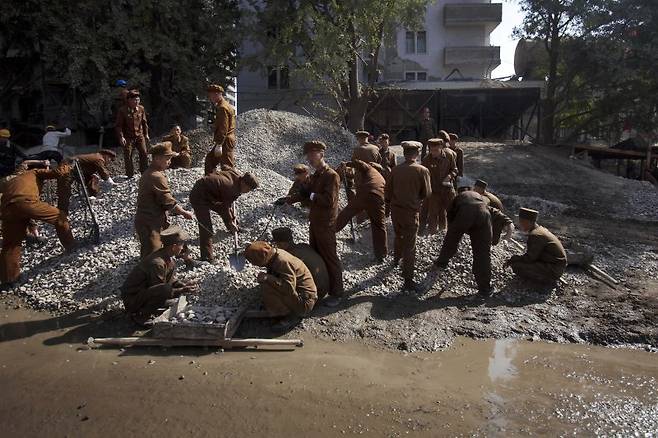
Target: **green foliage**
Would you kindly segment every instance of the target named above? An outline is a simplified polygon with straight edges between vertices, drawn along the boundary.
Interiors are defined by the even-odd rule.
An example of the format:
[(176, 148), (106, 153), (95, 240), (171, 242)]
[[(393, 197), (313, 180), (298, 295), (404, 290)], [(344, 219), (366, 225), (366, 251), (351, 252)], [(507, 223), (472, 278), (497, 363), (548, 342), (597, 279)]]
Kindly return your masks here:
[[(195, 94), (203, 94), (205, 83), (213, 80), (224, 84), (234, 71), (236, 58), (236, 43), (234, 27), (238, 17), (237, 3), (233, 0), (118, 0), (110, 2), (99, 0), (78, 0), (55, 2), (45, 2), (34, 0), (6, 0), (0, 20), (0, 27), (9, 30), (7, 39), (0, 39), (0, 56), (20, 56), (25, 62), (31, 75), (21, 77), (16, 70), (2, 72), (4, 77), (11, 77), (14, 84), (30, 85), (34, 80), (32, 73), (43, 67), (47, 80), (66, 84), (82, 93), (91, 107), (98, 123), (107, 118), (113, 91), (111, 87), (116, 79), (122, 78), (128, 80), (130, 86), (139, 87), (155, 122), (169, 123), (173, 112), (186, 114), (195, 110)], [(11, 90), (3, 89), (0, 99), (6, 99)]]

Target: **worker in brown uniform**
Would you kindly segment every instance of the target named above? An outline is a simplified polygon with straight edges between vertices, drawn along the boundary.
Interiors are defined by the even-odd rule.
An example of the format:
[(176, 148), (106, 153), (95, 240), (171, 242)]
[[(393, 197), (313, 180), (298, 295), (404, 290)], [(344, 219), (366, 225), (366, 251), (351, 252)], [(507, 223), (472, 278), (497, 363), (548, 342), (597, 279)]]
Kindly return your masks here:
[(115, 184), (110, 175), (107, 165), (113, 161), (116, 157), (116, 152), (106, 149), (102, 149), (96, 153), (77, 155), (65, 160), (62, 167), (63, 175), (57, 182), (58, 209), (68, 214), (73, 181), (76, 177), (73, 166), (73, 160), (77, 161), (79, 165), (87, 192), (90, 197), (96, 197), (100, 191), (100, 179), (111, 185)]
[(370, 133), (366, 131), (358, 131), (356, 134), (357, 146), (353, 148), (351, 159), (354, 160), (360, 160), (369, 163), (381, 163), (381, 157), (378, 147), (368, 142), (368, 140)]
[(309, 226), (309, 242), (312, 248), (318, 252), (326, 263), (330, 278), (330, 297), (324, 300), (325, 304), (331, 307), (338, 306), (344, 293), (342, 274), (343, 268), (336, 249), (336, 233), (335, 229), (338, 210), (338, 206), (340, 179), (337, 173), (327, 165), (324, 159), (326, 145), (320, 141), (310, 141), (304, 144), (304, 152), (309, 163), (315, 171), (311, 176), (307, 185), (303, 187), (298, 194), (287, 199), (287, 203), (294, 203), (306, 200), (310, 201)]
[(131, 90), (127, 96), (127, 105), (119, 108), (115, 125), (115, 130), (118, 140), (124, 151), (124, 160), (126, 176), (130, 179), (134, 174), (134, 167), (132, 155), (136, 148), (139, 156), (139, 169), (140, 173), (144, 172), (148, 166), (148, 154), (146, 146), (150, 140), (146, 113), (144, 108), (140, 103), (140, 93), (136, 90)]
[(446, 229), (447, 225), (447, 211), (455, 196), (453, 181), (457, 174), (457, 169), (453, 154), (448, 151), (444, 141), (438, 138), (428, 139), (430, 153), (424, 157), (421, 164), (428, 169), (430, 173), (432, 188), (432, 195), (424, 201), (421, 213), (420, 230), (421, 236), (426, 232), (430, 234), (436, 234), (437, 229), (442, 231)]
[(501, 200), (495, 195), (487, 190), (488, 184), (484, 181), (478, 178), (474, 185), (473, 190), (482, 196), (488, 204), (497, 209), (504, 212), (504, 207)]
[(40, 200), (40, 190), (45, 180), (61, 178), (62, 174), (62, 168), (54, 169), (43, 168), (24, 171), (4, 183), (2, 198), (0, 205), (2, 220), (2, 249), (0, 253), (0, 278), (3, 290), (10, 288), (19, 280), (21, 262), (22, 242), (26, 236), (27, 230), (31, 220), (41, 221), (53, 225), (56, 230), (58, 238), (66, 251), (70, 251), (74, 248), (75, 243), (66, 214), (55, 207)]
[[(297, 164), (293, 166), (294, 179), (291, 187), (288, 192), (287, 196), (280, 198), (275, 201), (275, 205), (281, 205), (285, 204), (287, 199), (292, 198), (299, 194), (301, 188), (308, 184), (310, 176), (310, 170), (307, 165), (301, 164)], [(305, 208), (310, 208), (310, 200), (305, 200), (300, 203)]]
[(327, 295), (330, 288), (329, 278), (329, 274), (325, 263), (321, 256), (309, 245), (305, 243), (295, 243), (291, 229), (286, 227), (282, 227), (272, 230), (272, 242), (276, 247), (284, 250), (303, 261), (311, 273), (317, 288), (318, 299), (322, 299)]
[(483, 197), (471, 190), (470, 183), (463, 178), (460, 182), (460, 192), (455, 198), (448, 213), (448, 229), (438, 258), (434, 264), (434, 269), (441, 270), (447, 268), (450, 259), (456, 254), (463, 235), (467, 233), (470, 237), (473, 256), (473, 271), (478, 289), (478, 294), (483, 297), (488, 297), (493, 293), (491, 285), (491, 269), (490, 250), (492, 242), (492, 235), (491, 214)]
[(200, 288), (194, 283), (181, 281), (176, 279), (176, 263), (174, 258), (179, 256), (189, 235), (176, 224), (161, 231), (162, 247), (141, 260), (131, 271), (120, 288), (122, 301), (127, 312), (137, 324), (143, 324), (157, 313), (158, 309), (165, 308), (167, 300), (179, 297), (184, 294), (196, 294)]
[(226, 167), (235, 167), (236, 163), (235, 157), (236, 137), (236, 117), (235, 110), (227, 101), (224, 97), (224, 89), (219, 85), (213, 84), (207, 87), (208, 98), (215, 106), (215, 118), (213, 127), (214, 133), (214, 145), (205, 158), (204, 166), (206, 175), (213, 171), (219, 165)]
[(428, 145), (427, 142), (430, 138), (436, 138), (436, 127), (434, 119), (431, 117), (431, 113), (430, 108), (426, 107), (421, 110), (421, 116), (416, 129), (416, 137), (418, 141), (422, 143), (422, 148), (421, 159), (425, 157), (427, 150)]
[(172, 158), (170, 167), (171, 169), (184, 168), (190, 168), (192, 163), (190, 146), (188, 137), (182, 135), (182, 131), (180, 125), (174, 125), (171, 130), (170, 134), (164, 137), (163, 136), (163, 141), (168, 141), (172, 143), (172, 150), (178, 154), (178, 156)]
[(559, 239), (546, 228), (537, 224), (538, 211), (522, 207), (519, 212), (519, 229), (528, 236), (526, 253), (522, 255), (513, 255), (506, 264), (511, 267), (515, 274), (523, 278), (542, 283), (553, 284), (557, 282), (565, 271), (567, 264), (567, 257), (563, 246)]
[(397, 265), (401, 258), (403, 263), (402, 270), (402, 275), (404, 279), (404, 290), (417, 290), (417, 286), (413, 279), (415, 266), (416, 240), (419, 224), (419, 214), (422, 202), (432, 195), (430, 173), (426, 168), (416, 162), (420, 153), (422, 146), (421, 142), (411, 141), (402, 142), (404, 153), (405, 162), (394, 168), (385, 189), (385, 202), (390, 205), (391, 217), (395, 234), (394, 247), (394, 264)]
[(464, 154), (463, 150), (457, 144), (459, 139), (458, 135), (454, 133), (449, 133), (449, 146), (451, 150), (455, 152), (456, 156), (456, 162), (458, 170), (458, 176), (463, 178), (464, 174)]
[(245, 257), (248, 261), (256, 266), (268, 268), (266, 272), (258, 272), (256, 279), (261, 286), (263, 305), (272, 317), (284, 317), (281, 321), (272, 327), (276, 330), (287, 330), (295, 326), (304, 317), (308, 316), (312, 310), (317, 300), (317, 289), (311, 273), (307, 267), (300, 259), (281, 249), (274, 248), (266, 242), (256, 240), (245, 249)]
[(390, 136), (385, 133), (379, 136), (378, 141), (379, 147), (379, 151), (381, 158), (381, 164), (383, 171), (383, 176), (387, 181), (390, 173), (396, 164), (396, 157), (394, 152), (389, 149), (390, 143)]
[(197, 180), (190, 193), (189, 199), (199, 224), (200, 253), (202, 261), (214, 262), (214, 258), (212, 245), (213, 227), (210, 212), (213, 211), (220, 215), (227, 229), (231, 233), (239, 232), (239, 224), (232, 205), (241, 195), (256, 189), (259, 184), (256, 178), (250, 173), (240, 174), (233, 167), (219, 172), (215, 171)]
[(355, 158), (349, 165), (355, 171), (356, 191), (355, 195), (339, 213), (336, 223), (336, 232), (340, 232), (350, 221), (354, 217), (362, 212), (366, 213), (370, 221), (374, 254), (377, 261), (381, 263), (387, 255), (387, 237), (384, 194), (386, 183), (381, 173), (374, 167), (377, 163), (369, 164)]
[(140, 243), (140, 254), (142, 259), (162, 247), (160, 236), (161, 231), (168, 228), (167, 213), (175, 215), (179, 214), (190, 221), (194, 218), (193, 213), (182, 208), (172, 194), (164, 171), (168, 168), (172, 157), (177, 155), (172, 149), (171, 142), (157, 143), (151, 148), (152, 162), (143, 174), (139, 181), (137, 203), (137, 209), (135, 217), (135, 227)]

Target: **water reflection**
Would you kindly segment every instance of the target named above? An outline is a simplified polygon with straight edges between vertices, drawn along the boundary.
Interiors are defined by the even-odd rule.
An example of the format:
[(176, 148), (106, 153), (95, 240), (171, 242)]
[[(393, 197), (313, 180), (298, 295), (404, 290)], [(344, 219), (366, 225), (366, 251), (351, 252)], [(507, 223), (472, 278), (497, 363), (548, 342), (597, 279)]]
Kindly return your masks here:
[(512, 363), (517, 354), (518, 344), (516, 340), (510, 339), (495, 340), (492, 356), (489, 359), (488, 373), (491, 381), (493, 383), (497, 380), (509, 380), (517, 375), (517, 369)]

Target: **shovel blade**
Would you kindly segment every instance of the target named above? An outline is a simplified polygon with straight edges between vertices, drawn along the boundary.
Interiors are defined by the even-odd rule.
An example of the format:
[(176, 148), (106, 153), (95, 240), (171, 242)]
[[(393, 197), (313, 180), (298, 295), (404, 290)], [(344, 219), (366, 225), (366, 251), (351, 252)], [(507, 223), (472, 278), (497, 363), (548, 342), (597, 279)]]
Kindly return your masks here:
[(245, 264), (246, 264), (244, 256), (240, 254), (234, 253), (236, 254), (231, 254), (229, 257), (229, 261), (231, 268), (238, 272), (243, 270), (245, 268)]

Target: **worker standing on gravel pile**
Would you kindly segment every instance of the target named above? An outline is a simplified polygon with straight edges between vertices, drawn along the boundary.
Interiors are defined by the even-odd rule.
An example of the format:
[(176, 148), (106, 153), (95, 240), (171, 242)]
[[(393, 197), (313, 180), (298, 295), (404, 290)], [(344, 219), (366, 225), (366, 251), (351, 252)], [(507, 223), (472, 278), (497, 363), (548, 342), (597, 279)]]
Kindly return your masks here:
[(438, 259), (434, 262), (433, 270), (440, 270), (446, 269), (451, 258), (456, 254), (463, 235), (467, 233), (470, 237), (473, 256), (473, 271), (478, 289), (478, 294), (483, 297), (489, 297), (493, 292), (491, 285), (491, 263), (490, 252), (492, 241), (492, 235), (491, 214), (485, 201), (482, 196), (471, 190), (470, 183), (463, 178), (460, 183), (460, 192), (455, 198), (448, 212), (448, 228)]
[(161, 231), (162, 247), (139, 262), (131, 271), (120, 288), (122, 301), (126, 310), (137, 324), (142, 325), (149, 319), (156, 315), (159, 309), (164, 308), (167, 300), (179, 297), (184, 294), (193, 294), (198, 292), (199, 288), (195, 283), (190, 283), (177, 280), (175, 275), (176, 265), (174, 258), (180, 255), (184, 245), (190, 236), (176, 224)]
[(107, 165), (116, 158), (116, 152), (105, 149), (101, 149), (99, 152), (74, 156), (66, 160), (63, 165), (63, 176), (57, 180), (57, 188), (58, 208), (68, 214), (72, 190), (72, 184), (75, 177), (74, 169), (71, 163), (73, 160), (77, 160), (83, 175), (84, 182), (89, 196), (93, 197), (97, 196), (100, 191), (100, 179), (111, 185), (115, 184), (110, 175)]
[(272, 317), (284, 317), (281, 321), (274, 325), (272, 329), (284, 331), (293, 327), (299, 323), (302, 318), (308, 316), (312, 310), (317, 300), (317, 289), (310, 271), (300, 259), (281, 249), (277, 249), (262, 241), (255, 241), (245, 249), (245, 258), (254, 265), (267, 268), (267, 272), (258, 272), (257, 281), (261, 285), (263, 305)]
[(430, 153), (423, 158), (422, 165), (428, 169), (430, 173), (432, 189), (432, 195), (424, 201), (421, 213), (420, 228), (420, 234), (436, 234), (438, 230), (444, 231), (447, 226), (447, 210), (450, 206), (455, 196), (453, 184), (454, 179), (457, 175), (457, 169), (454, 155), (447, 150), (445, 142), (437, 138), (433, 138), (428, 140), (429, 149)]
[(162, 141), (168, 141), (172, 143), (172, 150), (178, 153), (178, 156), (172, 158), (170, 169), (185, 168), (190, 168), (192, 163), (190, 146), (188, 137), (182, 135), (182, 131), (180, 125), (174, 125), (171, 130), (170, 134), (164, 137)]
[(152, 161), (150, 165), (145, 171), (139, 181), (137, 203), (137, 209), (135, 217), (135, 227), (140, 243), (140, 257), (144, 258), (162, 247), (160, 233), (169, 226), (167, 219), (167, 211), (171, 214), (179, 214), (191, 221), (194, 217), (192, 212), (183, 209), (173, 196), (170, 189), (164, 172), (168, 167), (172, 157), (178, 155), (173, 151), (170, 141), (154, 145), (151, 149)]
[(480, 179), (477, 179), (474, 185), (473, 190), (482, 196), (488, 204), (497, 209), (504, 212), (504, 207), (501, 201), (497, 196), (490, 192), (486, 190), (488, 186), (487, 182)]
[(392, 170), (396, 164), (396, 158), (394, 153), (389, 149), (390, 143), (390, 135), (384, 133), (379, 136), (378, 140), (379, 146), (379, 151), (381, 158), (381, 165), (383, 170), (382, 174), (387, 181), (389, 177)]
[(326, 264), (330, 279), (330, 297), (324, 300), (325, 304), (331, 307), (335, 307), (339, 304), (344, 292), (342, 273), (343, 269), (336, 248), (336, 221), (338, 210), (340, 179), (337, 173), (327, 165), (324, 159), (326, 145), (318, 140), (305, 143), (304, 152), (309, 163), (315, 171), (311, 176), (307, 185), (303, 186), (297, 195), (286, 199), (289, 204), (305, 201), (310, 201), (309, 226), (309, 243), (322, 257)]
[(449, 139), (448, 142), (450, 148), (456, 155), (456, 162), (458, 170), (458, 177), (464, 177), (464, 155), (463, 151), (457, 144), (459, 139), (458, 135), (454, 133), (450, 133), (448, 136)]
[(418, 141), (422, 143), (422, 147), (421, 160), (424, 158), (427, 152), (427, 141), (431, 138), (436, 138), (436, 125), (434, 120), (431, 116), (431, 112), (429, 108), (425, 107), (421, 112), (421, 117), (417, 125), (416, 130), (416, 137)]
[(221, 216), (227, 229), (231, 233), (239, 232), (239, 224), (232, 205), (241, 195), (255, 190), (259, 185), (257, 179), (250, 173), (241, 174), (232, 168), (220, 172), (215, 171), (197, 180), (190, 193), (189, 199), (199, 224), (199, 233), (201, 260), (210, 262), (214, 262), (213, 247), (212, 248), (213, 227), (210, 212), (214, 211)]
[(294, 243), (293, 234), (291, 229), (286, 227), (282, 227), (272, 230), (272, 241), (275, 246), (286, 251), (299, 259), (304, 263), (311, 273), (317, 289), (318, 300), (324, 298), (330, 289), (329, 276), (325, 262), (322, 258), (310, 245), (303, 243)]
[(432, 195), (430, 173), (426, 168), (416, 162), (422, 147), (421, 142), (411, 141), (401, 143), (404, 150), (405, 163), (399, 165), (394, 168), (385, 189), (385, 201), (389, 206), (395, 235), (394, 246), (394, 263), (396, 267), (402, 258), (402, 275), (404, 279), (403, 290), (417, 291), (417, 285), (413, 280), (415, 267), (416, 237), (419, 225), (419, 214), (422, 202)]
[(345, 174), (349, 171), (345, 168), (350, 167), (355, 172), (356, 192), (354, 196), (338, 215), (336, 223), (336, 232), (340, 232), (350, 221), (355, 216), (365, 212), (369, 218), (372, 236), (372, 242), (375, 258), (380, 264), (387, 255), (387, 238), (385, 208), (384, 193), (386, 183), (381, 173), (375, 166), (380, 167), (377, 163), (368, 164), (363, 161), (356, 159), (351, 162), (343, 165), (343, 171), (338, 173)]
[(1, 289), (5, 290), (13, 286), (20, 276), (22, 242), (26, 236), (27, 230), (31, 220), (35, 220), (45, 222), (55, 226), (58, 237), (66, 251), (73, 250), (75, 243), (66, 213), (40, 200), (40, 190), (45, 180), (62, 178), (62, 170), (44, 168), (23, 171), (13, 178), (5, 182), (0, 206), (2, 219), (2, 249), (0, 253), (0, 279), (2, 283)]
[(235, 167), (236, 161), (235, 162), (236, 130), (236, 116), (234, 108), (230, 105), (224, 97), (224, 88), (219, 85), (213, 84), (207, 87), (208, 99), (216, 106), (215, 113), (215, 118), (213, 127), (214, 131), (214, 146), (208, 153), (205, 158), (204, 166), (206, 175), (212, 172), (219, 165), (226, 167)]
[(137, 90), (130, 90), (127, 95), (127, 104), (119, 109), (116, 120), (115, 127), (117, 138), (124, 151), (124, 161), (126, 176), (131, 179), (134, 175), (133, 152), (136, 148), (139, 156), (139, 172), (143, 174), (148, 166), (148, 154), (146, 146), (150, 140), (149, 133), (149, 129), (145, 109), (140, 103), (140, 92)]
[(556, 283), (565, 271), (567, 264), (567, 256), (562, 244), (559, 239), (546, 228), (537, 224), (538, 211), (522, 207), (519, 212), (519, 229), (528, 236), (526, 253), (522, 255), (514, 255), (507, 261), (506, 266), (510, 266), (515, 274), (523, 278), (549, 284)]

